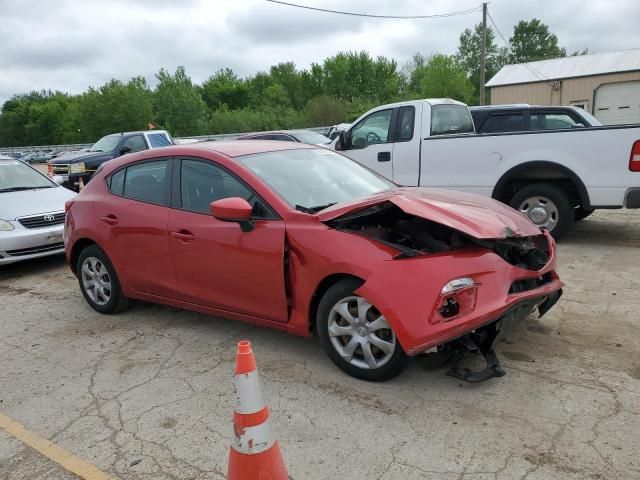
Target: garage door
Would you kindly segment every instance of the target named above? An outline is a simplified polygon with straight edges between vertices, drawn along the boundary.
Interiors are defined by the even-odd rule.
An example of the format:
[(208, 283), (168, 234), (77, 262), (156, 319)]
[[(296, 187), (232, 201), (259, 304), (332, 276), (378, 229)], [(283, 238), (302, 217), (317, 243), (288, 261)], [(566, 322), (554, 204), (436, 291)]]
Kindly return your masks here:
[(632, 82), (627, 82), (607, 84), (598, 87), (596, 91), (594, 114), (596, 118), (606, 125), (617, 124), (640, 123), (640, 81), (634, 81)]

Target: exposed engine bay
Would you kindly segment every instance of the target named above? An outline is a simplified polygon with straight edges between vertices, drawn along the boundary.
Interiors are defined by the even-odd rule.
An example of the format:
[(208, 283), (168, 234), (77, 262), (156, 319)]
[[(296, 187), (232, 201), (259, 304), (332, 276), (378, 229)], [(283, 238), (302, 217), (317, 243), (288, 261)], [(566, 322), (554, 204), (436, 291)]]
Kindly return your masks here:
[(391, 202), (386, 202), (328, 221), (327, 225), (337, 230), (349, 232), (371, 238), (396, 249), (401, 253), (394, 258), (407, 258), (459, 249), (471, 244), (486, 248), (494, 252), (510, 264), (529, 270), (541, 270), (549, 259), (549, 245), (544, 235), (529, 237), (512, 237), (488, 240), (474, 238), (443, 225), (420, 217), (408, 214)]

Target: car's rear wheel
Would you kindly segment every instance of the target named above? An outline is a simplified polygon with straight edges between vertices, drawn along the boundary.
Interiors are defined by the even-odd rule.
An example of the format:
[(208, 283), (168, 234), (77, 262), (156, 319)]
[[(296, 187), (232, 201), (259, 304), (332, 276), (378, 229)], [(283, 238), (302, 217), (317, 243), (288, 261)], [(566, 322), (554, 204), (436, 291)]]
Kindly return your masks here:
[(356, 279), (344, 279), (329, 288), (319, 303), (316, 320), (316, 328), (321, 345), (335, 365), (350, 375), (364, 380), (377, 381), (385, 380), (396, 376), (405, 368), (408, 358), (401, 346), (393, 330), (383, 315), (366, 299), (354, 293), (360, 284)]
[(77, 263), (77, 274), (81, 291), (84, 297), (91, 307), (100, 313), (109, 314), (117, 313), (128, 306), (128, 300), (123, 294), (115, 269), (104, 252), (96, 245), (89, 245), (80, 254)]
[(541, 228), (546, 228), (556, 240), (560, 238), (570, 229), (574, 221), (575, 214), (568, 197), (558, 186), (547, 183), (537, 183), (528, 185), (517, 191), (509, 202), (510, 206), (528, 216), (531, 221)]

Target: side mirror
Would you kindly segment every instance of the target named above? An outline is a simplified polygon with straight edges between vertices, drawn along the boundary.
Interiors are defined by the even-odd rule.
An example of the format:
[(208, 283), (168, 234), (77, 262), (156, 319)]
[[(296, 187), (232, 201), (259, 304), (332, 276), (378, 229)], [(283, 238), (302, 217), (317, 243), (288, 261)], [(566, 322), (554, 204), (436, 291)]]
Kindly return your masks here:
[(585, 125), (582, 123), (576, 123), (572, 125), (571, 124), (571, 128), (585, 128)]
[(132, 151), (131, 147), (127, 146), (123, 146), (119, 151), (120, 156), (121, 155), (124, 155), (131, 152)]
[(218, 200), (210, 203), (211, 212), (213, 217), (221, 221), (230, 222), (236, 222), (240, 225), (242, 232), (248, 232), (252, 231), (254, 227), (254, 223), (251, 219), (253, 208), (245, 199), (238, 197), (231, 197)]

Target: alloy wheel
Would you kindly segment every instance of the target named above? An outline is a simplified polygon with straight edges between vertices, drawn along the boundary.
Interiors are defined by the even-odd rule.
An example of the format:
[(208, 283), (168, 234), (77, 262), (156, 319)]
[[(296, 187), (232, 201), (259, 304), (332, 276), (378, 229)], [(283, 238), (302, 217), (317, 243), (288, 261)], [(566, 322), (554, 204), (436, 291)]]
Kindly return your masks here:
[(111, 277), (106, 267), (102, 261), (95, 257), (87, 257), (82, 264), (81, 271), (82, 285), (88, 297), (96, 304), (101, 306), (105, 305), (111, 300), (112, 292)]
[(360, 296), (350, 296), (342, 299), (335, 304), (329, 313), (328, 330), (331, 343), (338, 354), (345, 360), (355, 367), (363, 369), (374, 369), (379, 368), (386, 364), (392, 357), (396, 348), (396, 336), (384, 317), (373, 305)]

